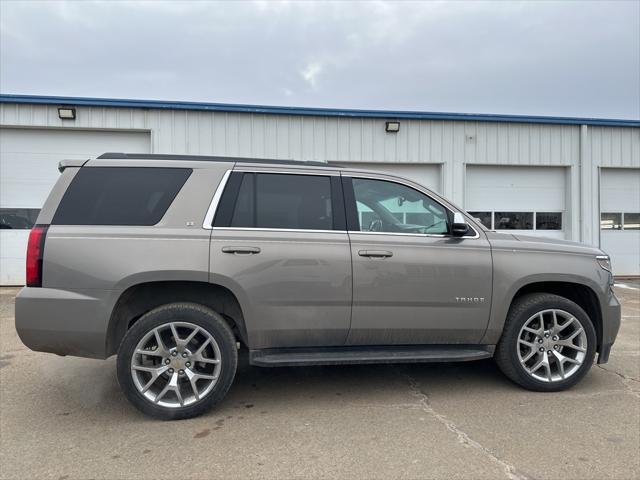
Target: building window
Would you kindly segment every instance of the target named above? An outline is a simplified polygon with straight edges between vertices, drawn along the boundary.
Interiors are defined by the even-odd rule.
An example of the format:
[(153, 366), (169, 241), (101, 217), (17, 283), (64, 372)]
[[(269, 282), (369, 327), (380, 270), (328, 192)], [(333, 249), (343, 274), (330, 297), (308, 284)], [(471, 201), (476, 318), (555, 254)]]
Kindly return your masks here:
[(536, 212), (536, 230), (562, 230), (562, 212)]
[(624, 212), (623, 229), (625, 230), (640, 230), (640, 213), (636, 213)]
[(622, 213), (615, 213), (607, 212), (605, 213), (601, 213), (601, 230), (622, 230)]
[(0, 211), (0, 229), (28, 230), (32, 228), (35, 223), (40, 210), (41, 209), (25, 208), (2, 208)]
[(534, 226), (533, 218), (534, 216), (533, 212), (495, 212), (495, 230), (533, 230)]
[(492, 223), (492, 218), (493, 212), (486, 211), (484, 212), (468, 212), (469, 214), (477, 220), (488, 229), (492, 229), (493, 228)]
[(424, 213), (413, 213), (409, 212), (404, 214), (404, 223), (408, 224), (419, 225), (424, 225), (431, 221), (431, 215)]
[(550, 230), (561, 231), (563, 228), (562, 218), (564, 212), (503, 212), (481, 211), (469, 211), (468, 213), (481, 223), (488, 229), (503, 230)]

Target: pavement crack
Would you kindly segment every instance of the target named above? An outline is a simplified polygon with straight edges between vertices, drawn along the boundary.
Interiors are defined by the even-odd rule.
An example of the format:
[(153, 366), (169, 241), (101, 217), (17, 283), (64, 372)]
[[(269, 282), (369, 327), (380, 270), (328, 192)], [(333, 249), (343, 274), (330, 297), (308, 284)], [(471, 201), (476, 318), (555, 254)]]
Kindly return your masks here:
[(402, 409), (421, 409), (421, 407), (414, 403), (389, 403), (391, 404), (383, 403), (366, 403), (354, 402), (350, 402), (347, 404), (349, 407), (362, 408), (379, 408)]
[(629, 393), (639, 398), (640, 398), (640, 393), (632, 388), (631, 382), (637, 383), (635, 384), (640, 383), (640, 380), (633, 377), (628, 376), (614, 370), (611, 370), (604, 367), (602, 365), (596, 364), (596, 366), (602, 370), (611, 374), (615, 375), (621, 379), (624, 386)]
[(607, 372), (614, 374), (618, 376), (624, 380), (632, 381), (635, 382), (640, 383), (640, 380), (633, 377), (628, 376), (614, 370), (611, 370), (606, 368), (601, 365), (597, 365), (597, 367)]
[(428, 395), (421, 387), (418, 381), (413, 377), (405, 373), (404, 375), (407, 379), (410, 387), (411, 393), (418, 399), (418, 403), (422, 410), (447, 428), (451, 432), (455, 434), (459, 443), (468, 448), (471, 448), (478, 451), (486, 457), (493, 463), (499, 465), (510, 480), (532, 480), (532, 478), (520, 471), (513, 465), (500, 458), (489, 449), (473, 439), (465, 432), (445, 416), (435, 411), (432, 406)]

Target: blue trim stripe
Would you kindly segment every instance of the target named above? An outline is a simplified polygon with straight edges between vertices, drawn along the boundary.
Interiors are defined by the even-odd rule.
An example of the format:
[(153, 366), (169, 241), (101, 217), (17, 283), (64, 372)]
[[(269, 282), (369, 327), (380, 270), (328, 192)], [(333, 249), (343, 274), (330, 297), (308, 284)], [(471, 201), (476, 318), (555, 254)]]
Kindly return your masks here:
[(640, 127), (640, 120), (536, 116), (432, 112), (341, 109), (293, 107), (191, 102), (101, 98), (0, 94), (0, 103), (87, 106), (164, 109), (222, 112), (255, 113), (287, 115), (322, 116), (356, 118), (408, 119), (429, 120), (474, 121), (530, 123), (543, 124), (588, 125), (628, 127)]

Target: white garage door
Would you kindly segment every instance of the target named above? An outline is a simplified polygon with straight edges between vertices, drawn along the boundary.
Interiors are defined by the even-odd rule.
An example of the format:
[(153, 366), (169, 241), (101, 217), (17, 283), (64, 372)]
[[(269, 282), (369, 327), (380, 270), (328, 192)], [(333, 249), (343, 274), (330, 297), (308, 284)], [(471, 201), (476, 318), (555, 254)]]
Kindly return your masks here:
[(29, 230), (48, 194), (59, 175), (57, 167), (59, 161), (65, 159), (87, 159), (108, 151), (119, 151), (141, 153), (148, 153), (150, 149), (150, 136), (148, 132), (123, 132), (40, 129), (0, 128), (0, 285), (24, 285), (25, 255)]
[(614, 275), (640, 275), (640, 169), (602, 169), (600, 182), (601, 188), (600, 196), (601, 226), (600, 244), (602, 249), (611, 256)]
[(566, 183), (566, 170), (561, 167), (467, 166), (465, 205), (466, 209), (485, 224), (489, 228), (502, 231), (560, 238), (565, 238), (567, 216), (565, 211)]
[(436, 192), (441, 192), (441, 166), (437, 164), (398, 164), (386, 163), (334, 162), (338, 165), (350, 168), (354, 168), (365, 169), (393, 174), (407, 178)]

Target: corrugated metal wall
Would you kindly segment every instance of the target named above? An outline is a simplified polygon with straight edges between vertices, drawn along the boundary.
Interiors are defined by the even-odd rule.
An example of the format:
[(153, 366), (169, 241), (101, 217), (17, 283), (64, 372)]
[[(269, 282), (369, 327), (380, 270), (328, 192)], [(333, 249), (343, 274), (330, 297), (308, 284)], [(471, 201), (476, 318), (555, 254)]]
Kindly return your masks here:
[(592, 159), (595, 164), (604, 167), (640, 167), (640, 128), (604, 127), (592, 126), (589, 129), (589, 141), (587, 147), (591, 152)]
[(475, 164), (494, 165), (561, 166), (569, 168), (569, 237), (597, 245), (599, 232), (598, 187), (600, 167), (640, 168), (640, 128), (516, 123), (485, 121), (401, 120), (400, 133), (385, 133), (384, 119), (347, 117), (262, 114), (116, 107), (78, 106), (76, 121), (63, 121), (58, 118), (57, 105), (16, 104), (2, 103), (0, 107), (0, 125), (8, 126), (91, 129), (100, 130), (142, 130), (151, 132), (151, 153), (177, 153), (324, 161), (399, 163), (417, 164), (421, 163), (442, 164), (442, 192), (460, 205), (464, 205), (466, 166)]
[[(513, 123), (424, 120), (403, 120), (398, 135), (384, 132), (384, 119), (301, 116), (99, 107), (77, 107), (77, 119), (72, 122), (59, 120), (56, 106), (20, 104), (0, 104), (0, 123), (4, 125), (94, 129), (115, 129), (148, 130), (152, 132), (152, 148), (154, 153), (178, 153), (261, 157), (283, 159), (358, 162), (442, 163), (455, 162), (485, 164), (538, 165), (570, 165), (580, 158), (580, 127), (572, 125), (548, 125)], [(593, 130), (591, 142), (595, 160), (603, 157), (602, 165), (627, 167), (640, 162), (640, 128), (589, 127)]]

